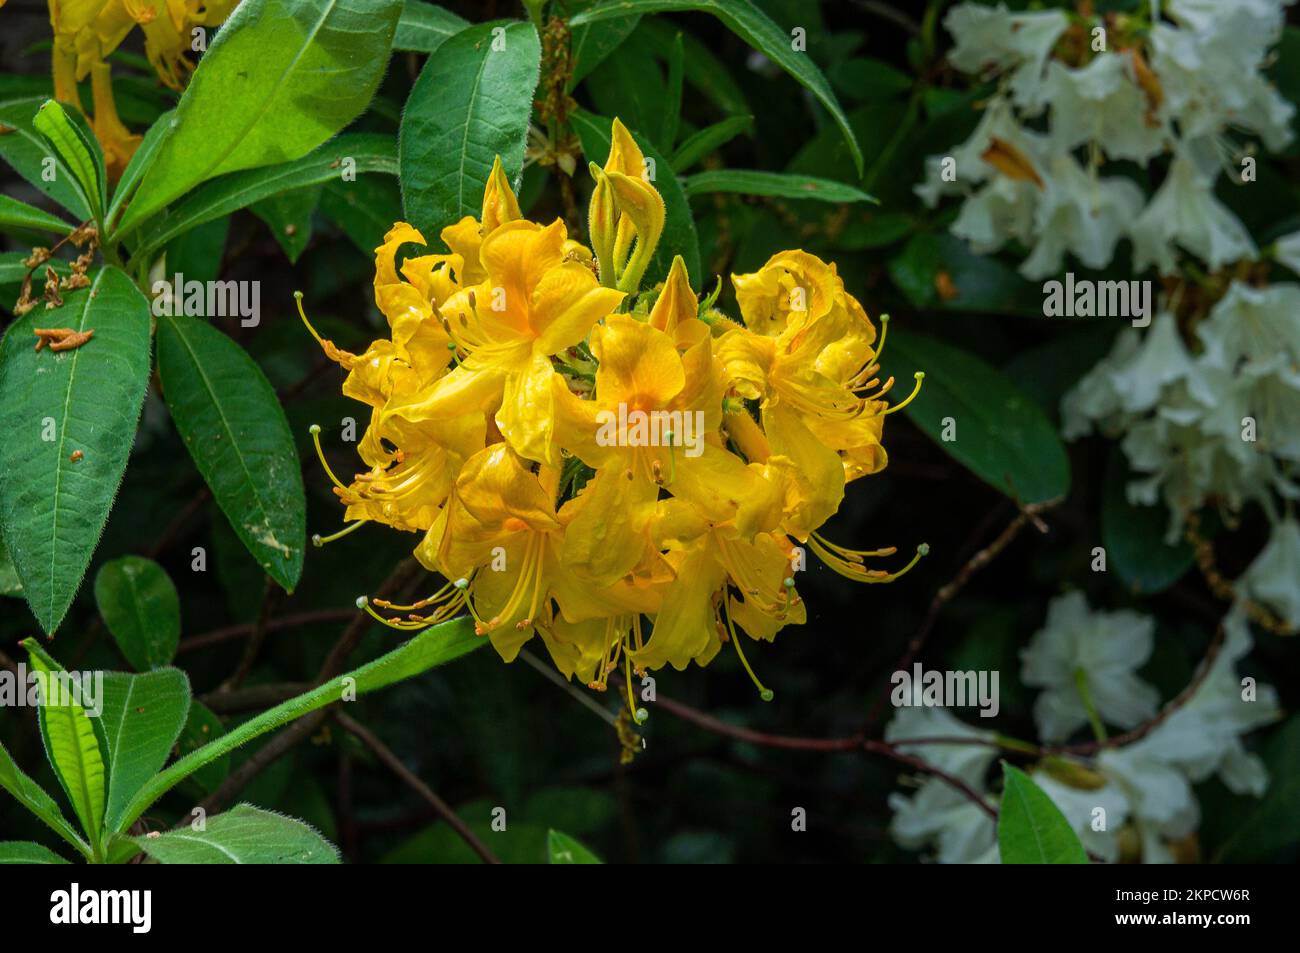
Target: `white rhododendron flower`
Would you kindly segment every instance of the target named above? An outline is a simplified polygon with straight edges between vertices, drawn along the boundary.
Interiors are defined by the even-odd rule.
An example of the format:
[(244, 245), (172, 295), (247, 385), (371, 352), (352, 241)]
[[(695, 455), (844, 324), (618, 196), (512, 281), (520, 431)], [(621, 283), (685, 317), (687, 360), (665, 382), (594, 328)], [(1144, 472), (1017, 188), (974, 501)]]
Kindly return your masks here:
[(1300, 526), (1294, 518), (1288, 517), (1274, 526), (1268, 543), (1251, 564), (1238, 582), (1239, 590), (1250, 598), (1273, 609), (1292, 627), (1300, 627)]
[[(936, 858), (942, 863), (985, 863), (998, 861), (995, 822), (965, 795), (941, 779), (932, 777), (925, 780), (913, 795), (892, 794), (888, 803), (895, 814), (889, 830), (900, 845), (909, 849), (936, 848)], [(986, 776), (998, 753), (996, 747), (988, 744), (931, 744), (905, 745), (908, 738), (964, 738), (991, 742), (994, 734), (972, 728), (941, 707), (905, 707), (898, 710), (886, 729), (885, 738), (900, 749), (960, 779), (982, 794), (986, 787)]]
[(1054, 599), (1049, 605), (1047, 622), (1022, 652), (1022, 678), (1027, 685), (1044, 689), (1035, 701), (1034, 712), (1042, 739), (1060, 742), (1089, 722), (1088, 711), (1081, 691), (1086, 691), (1099, 717), (1108, 724), (1130, 729), (1155, 713), (1158, 694), (1134, 673), (1150, 657), (1153, 645), (1154, 621), (1133, 611), (1093, 612), (1082, 593), (1075, 591)]

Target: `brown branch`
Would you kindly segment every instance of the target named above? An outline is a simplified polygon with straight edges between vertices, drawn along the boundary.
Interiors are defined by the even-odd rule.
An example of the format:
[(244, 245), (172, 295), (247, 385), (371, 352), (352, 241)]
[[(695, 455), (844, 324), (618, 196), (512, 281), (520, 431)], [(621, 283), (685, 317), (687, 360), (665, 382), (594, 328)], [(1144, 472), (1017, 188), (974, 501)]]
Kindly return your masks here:
[(210, 498), (210, 492), (205, 484), (191, 500), (170, 522), (152, 546), (145, 554), (148, 558), (156, 560), (161, 553), (171, 544), (189, 520)]
[(199, 700), (216, 714), (229, 714), (268, 708), (308, 691), (314, 686), (310, 683), (298, 682), (269, 683), (223, 691), (219, 690), (200, 696)]
[[(295, 746), (310, 737), (324, 720), (335, 703), (305, 715), (289, 725), (244, 762), (197, 806), (212, 814), (226, 804), (266, 767)], [(341, 673), (346, 665), (348, 655), (354, 650), (374, 621), (365, 611), (357, 611), (331, 650), (312, 684), (318, 687)], [(376, 592), (376, 598), (391, 598), (412, 581), (420, 567), (413, 558), (407, 558), (397, 566)]]
[(811, 738), (774, 735), (741, 726), (734, 726), (689, 706), (660, 695), (655, 705), (682, 719), (713, 733), (757, 745), (788, 750), (820, 752), (845, 752), (860, 751), (885, 757), (943, 781), (977, 805), (992, 819), (996, 819), (998, 812), (964, 781), (916, 757), (904, 753), (890, 743), (857, 736), (834, 738)]
[(334, 716), (338, 724), (358, 739), (387, 767), (422, 798), (462, 839), (486, 864), (500, 864), (501, 862), (444, 800), (416, 775), (370, 730), (341, 711), (335, 711)]
[[(367, 613), (359, 612), (353, 623), (346, 628), (340, 638), (331, 649), (317, 676), (317, 685), (342, 673), (346, 668), (348, 657), (357, 647), (374, 621)], [(412, 557), (408, 557), (401, 562), (381, 585), (375, 596), (377, 600), (389, 599), (416, 581), (426, 570)]]
[(218, 688), (218, 693), (228, 693), (239, 687), (251, 671), (256, 662), (265, 641), (267, 633), (267, 625), (271, 613), (278, 601), (276, 583), (267, 575), (264, 585), (264, 591), (257, 618), (245, 646), (240, 660), (235, 670)]
[[(302, 612), (267, 620), (265, 629), (267, 633), (320, 623), (340, 622), (352, 619), (356, 614), (355, 608), (338, 608)], [(240, 623), (182, 639), (178, 648), (178, 654), (184, 653), (239, 639), (252, 633), (257, 623)]]
[[(1018, 514), (990, 544), (977, 552), (962, 566), (954, 577), (937, 591), (922, 621), (893, 670), (906, 672), (918, 656), (944, 607), (963, 589), (973, 575), (1002, 553), (1018, 535), (1025, 525), (1031, 522), (1042, 532), (1047, 531), (1039, 514), (1059, 504), (1060, 498), (1049, 501), (1021, 506)], [(870, 732), (878, 722), (890, 690), (888, 686), (878, 697), (868, 715), (865, 731)]]
[[(303, 716), (279, 733), (226, 777), (218, 788), (196, 805), (207, 814), (216, 813), (267, 767), (281, 756), (309, 737), (323, 721), (328, 708), (317, 710)], [(189, 823), (189, 817), (182, 817), (177, 826)]]

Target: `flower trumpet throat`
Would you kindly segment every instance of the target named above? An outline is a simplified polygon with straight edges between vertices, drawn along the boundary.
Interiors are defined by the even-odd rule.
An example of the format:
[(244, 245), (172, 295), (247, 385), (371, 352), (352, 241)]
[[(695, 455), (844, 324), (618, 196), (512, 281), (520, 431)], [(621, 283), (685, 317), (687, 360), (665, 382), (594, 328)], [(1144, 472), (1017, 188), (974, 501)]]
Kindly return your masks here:
[(322, 546), (372, 521), (416, 534), (415, 556), (446, 582), (406, 606), (363, 598), (358, 605), (393, 629), (414, 631), (466, 612), (507, 662), (532, 638), (540, 637), (559, 671), (599, 691), (621, 670), (631, 720), (643, 720), (631, 690), (634, 678), (652, 669), (709, 663), (728, 641), (763, 698), (771, 699), (742, 642), (768, 640), (807, 617), (796, 583), (811, 554), (844, 578), (863, 583), (889, 582), (913, 568), (927, 548), (899, 566), (894, 548), (851, 549), (829, 541), (820, 530), (837, 511), (849, 484), (884, 469), (883, 426), (891, 407), (878, 370), (884, 338), (830, 264), (802, 250), (781, 251), (754, 273), (732, 276), (740, 317), (723, 316), (712, 293), (703, 303), (679, 256), (654, 288), (641, 287), (663, 232), (664, 206), (632, 135), (615, 119), (609, 160), (593, 167), (588, 249), (569, 235), (562, 220), (543, 224), (524, 219), (499, 158), (486, 184), (481, 213), (442, 228), (443, 251), (397, 260), (398, 246), (427, 243), (411, 225), (396, 223), (376, 250), (374, 300), (390, 331), (356, 354), (320, 337), (299, 305), (305, 328), (345, 371), (342, 393), (370, 407), (369, 423), (356, 448), (362, 462), (348, 478), (327, 459), (317, 426), (311, 432), (327, 478), (344, 508), (342, 530), (312, 540)]

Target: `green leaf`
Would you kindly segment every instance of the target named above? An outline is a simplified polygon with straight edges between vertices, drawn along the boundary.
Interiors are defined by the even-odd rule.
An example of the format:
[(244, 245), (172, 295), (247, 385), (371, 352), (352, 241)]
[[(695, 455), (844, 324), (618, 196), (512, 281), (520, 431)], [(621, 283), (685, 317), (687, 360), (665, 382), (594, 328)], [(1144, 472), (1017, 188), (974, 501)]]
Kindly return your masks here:
[(1269, 784), (1262, 798), (1252, 801), (1249, 810), (1214, 856), (1215, 863), (1257, 863), (1267, 861), (1282, 851), (1300, 842), (1300, 813), (1295, 810), (1300, 798), (1300, 716), (1292, 715), (1268, 740), (1261, 755), (1269, 771)]
[(595, 112), (608, 116), (617, 116), (627, 126), (653, 135), (657, 146), (664, 144), (657, 138), (662, 126), (665, 104), (671, 98), (664, 80), (663, 72), (651, 48), (635, 36), (624, 44), (617, 55), (606, 59), (591, 75), (585, 86)]
[(312, 220), (321, 196), (321, 187), (318, 185), (279, 193), (262, 200), (251, 206), (250, 210), (266, 224), (292, 264), (296, 263), (309, 242), (312, 234)]
[(917, 224), (916, 220), (911, 214), (904, 212), (878, 212), (869, 213), (861, 218), (848, 222), (834, 241), (834, 248), (846, 251), (859, 251), (888, 246), (909, 234)]
[(22, 591), (22, 585), (2, 538), (0, 538), (0, 596), (21, 597)]
[(55, 801), (40, 785), (19, 769), (4, 746), (0, 744), (0, 786), (19, 803), (88, 859), (91, 855), (91, 850), (75, 829), (64, 817)]
[(154, 859), (165, 864), (339, 864), (339, 852), (313, 828), (302, 821), (241, 803), (231, 810), (207, 819), (204, 830), (179, 830), (133, 838), (134, 843)]
[(913, 84), (911, 76), (880, 60), (867, 57), (859, 57), (838, 62), (828, 68), (827, 73), (832, 84), (846, 97), (853, 100), (864, 100), (897, 96), (910, 90)]
[(381, 244), (384, 236), (394, 223), (401, 220), (403, 214), (400, 190), (395, 178), (381, 175), (360, 176), (355, 182), (331, 182), (324, 187), (320, 206), (322, 213), (342, 230), (358, 249), (367, 255), (373, 255), (374, 249)]
[(679, 174), (741, 133), (749, 130), (753, 124), (753, 117), (747, 115), (733, 116), (699, 130), (691, 135), (678, 146), (670, 161), (673, 170)]
[(32, 119), (48, 97), (39, 97), (0, 103), (0, 124), (13, 130), (0, 135), (0, 154), (26, 181), (52, 198), (71, 212), (78, 222), (91, 218), (91, 211), (71, 172), (34, 127)]
[(164, 569), (154, 561), (139, 556), (126, 556), (106, 563), (99, 569), (93, 590), (99, 611), (123, 655), (136, 671), (142, 672), (168, 665), (175, 655), (180, 635), (180, 609), (177, 591)]
[(1004, 374), (974, 356), (931, 338), (905, 333), (891, 327), (882, 359), (886, 372), (899, 382), (895, 403), (912, 380), (915, 370), (926, 373), (919, 395), (904, 412), (947, 453), (997, 490), (1012, 496), (1024, 504), (1040, 503), (1066, 496), (1070, 483), (1069, 461), (1059, 435), (1036, 402), (1022, 393)]
[[(937, 234), (928, 231), (917, 233), (889, 264), (891, 278), (915, 308), (1011, 315), (1043, 318), (1043, 298), (1041, 286), (1028, 282), (1013, 269), (992, 257), (973, 254), (965, 241), (947, 233)], [(952, 297), (945, 297), (938, 292), (941, 284), (952, 289)], [(947, 281), (941, 282), (937, 278), (942, 271)]]
[(125, 830), (160, 797), (185, 778), (258, 736), (316, 710), (341, 700), (346, 689), (359, 696), (414, 676), (464, 655), (484, 645), (487, 640), (475, 635), (472, 620), (462, 617), (422, 631), (394, 650), (369, 663), (270, 709), (232, 729), (224, 735), (177, 761), (153, 778), (136, 794), (118, 824), (118, 831)]
[[(664, 199), (666, 210), (664, 231), (645, 276), (645, 284), (651, 284), (667, 276), (674, 254), (683, 256), (694, 289), (702, 286), (699, 242), (689, 204), (680, 183), (671, 166), (642, 135), (632, 130), (634, 137), (646, 157), (654, 160), (656, 175), (653, 183)], [(577, 111), (570, 116), (573, 128), (578, 135), (586, 158), (603, 166), (609, 154), (612, 120), (584, 111)]]
[[(93, 723), (83, 706), (72, 697), (76, 692), (62, 689), (54, 692), (52, 676), (66, 676), (61, 667), (30, 637), (21, 643), (28, 651), (33, 670), (45, 674), (50, 689), (42, 694), (40, 705), (40, 725), (47, 756), (96, 854), (101, 840), (106, 799), (106, 770)], [(86, 685), (82, 692), (91, 690)]]
[(667, 93), (662, 107), (660, 131), (658, 141), (665, 150), (672, 149), (677, 137), (680, 120), (684, 65), (684, 47), (683, 34), (679, 32), (675, 37), (669, 58), (669, 67), (667, 81)]
[(118, 215), (134, 194), (136, 188), (151, 167), (161, 145), (171, 130), (175, 110), (169, 110), (161, 115), (146, 131), (116, 185), (105, 219), (109, 232), (114, 232)]
[(530, 23), (511, 22), (473, 26), (448, 40), (424, 66), (408, 98), (400, 126), (399, 143), (400, 180), (407, 218), (417, 227), (434, 234), (466, 215), (479, 215), (484, 189), (496, 156), (500, 155), (508, 178), (517, 187), (522, 169), (525, 145), (539, 73), (541, 49), (537, 33)]
[(175, 423), (195, 463), (239, 538), (266, 572), (286, 590), (292, 592), (301, 573), (305, 544), (305, 500), (299, 461), (290, 430), (273, 388), (248, 354), (226, 335), (202, 320), (185, 316), (162, 316), (157, 323), (158, 367), (163, 393)]
[(71, 172), (92, 214), (97, 217), (101, 216), (107, 204), (107, 180), (102, 153), (93, 134), (74, 121), (56, 100), (48, 100), (39, 109), (33, 121), (33, 126), (57, 152)]
[(858, 189), (840, 182), (798, 174), (730, 169), (704, 171), (684, 178), (681, 183), (688, 197), (719, 192), (771, 196), (792, 199), (808, 199), (842, 204), (857, 202), (877, 202), (873, 197)]
[(602, 863), (592, 852), (577, 840), (561, 832), (550, 829), (547, 836), (548, 859), (550, 864), (598, 864)]
[(230, 215), (207, 221), (187, 231), (168, 242), (163, 251), (166, 274), (171, 276), (173, 281), (176, 274), (184, 275), (185, 282), (192, 281), (206, 282), (219, 280), (229, 235), (231, 220)]
[(685, 80), (725, 115), (744, 115), (754, 113), (744, 93), (728, 71), (727, 65), (704, 43), (689, 33), (682, 33), (679, 28), (665, 20), (652, 17), (642, 19), (632, 36), (646, 42), (661, 60), (668, 60), (678, 35), (682, 35), (685, 57)]
[(39, 209), (5, 195), (0, 195), (0, 230), (32, 230), (49, 232), (57, 234), (65, 234), (71, 231), (73, 226), (54, 216)]
[[(87, 567), (121, 481), (139, 417), (150, 369), (150, 310), (146, 299), (124, 273), (108, 266), (98, 272), (90, 289), (69, 293), (64, 306), (52, 312), (40, 309), (12, 323), (0, 345), (0, 432), (6, 435), (0, 447), (0, 527), (23, 585), (25, 597), (45, 632), (53, 633), (69, 607)], [(94, 329), (94, 337), (81, 346), (68, 351), (34, 350), (33, 327)]]
[(0, 842), (0, 865), (9, 864), (66, 864), (70, 862), (41, 845), (33, 842), (9, 841), (11, 842)]
[(814, 95), (828, 111), (845, 137), (859, 175), (863, 174), (863, 157), (847, 118), (827, 80), (808, 55), (791, 49), (790, 36), (764, 13), (748, 0), (607, 0), (573, 17), (569, 23), (574, 27), (610, 18), (649, 13), (698, 11), (710, 13), (736, 34), (787, 72)]
[(571, 93), (581, 80), (587, 76), (619, 47), (637, 27), (641, 17), (635, 15), (627, 17), (613, 18), (571, 29), (570, 46), (573, 66), (567, 90)]
[(1126, 459), (1119, 448), (1113, 448), (1106, 468), (1101, 505), (1102, 544), (1107, 554), (1108, 564), (1132, 591), (1144, 594), (1159, 593), (1174, 584), (1191, 566), (1194, 560), (1194, 551), (1188, 542), (1181, 538), (1172, 546), (1165, 541), (1169, 520), (1168, 511), (1164, 505), (1155, 506), (1135, 505), (1126, 496), (1128, 470)]
[(469, 22), (457, 15), (434, 4), (417, 0), (404, 0), (392, 45), (394, 50), (424, 53), (431, 53), (452, 36), (469, 26)]
[(1004, 762), (1004, 788), (998, 820), (998, 837), (1001, 860), (1006, 864), (1088, 864), (1087, 854), (1079, 838), (1050, 797), (1022, 771)]
[(397, 171), (396, 150), (391, 137), (366, 132), (341, 136), (304, 157), (288, 163), (238, 172), (215, 180), (194, 191), (141, 236), (139, 255), (147, 256), (192, 228), (279, 193), (328, 182), (342, 182), (345, 161), (353, 160), (346, 168), (351, 173), (382, 172), (395, 175)]
[(134, 200), (125, 212), (117, 232), (125, 234), (196, 185), (222, 174), (299, 159), (341, 130), (365, 109), (384, 74), (402, 0), (244, 0), (227, 20), (199, 64), (171, 120), (171, 133), (160, 146)]
[(136, 675), (114, 672), (104, 673), (101, 723), (108, 751), (108, 797), (105, 818), (106, 828), (113, 830), (131, 797), (163, 767), (186, 721), (191, 697), (189, 681), (184, 672), (174, 668)]

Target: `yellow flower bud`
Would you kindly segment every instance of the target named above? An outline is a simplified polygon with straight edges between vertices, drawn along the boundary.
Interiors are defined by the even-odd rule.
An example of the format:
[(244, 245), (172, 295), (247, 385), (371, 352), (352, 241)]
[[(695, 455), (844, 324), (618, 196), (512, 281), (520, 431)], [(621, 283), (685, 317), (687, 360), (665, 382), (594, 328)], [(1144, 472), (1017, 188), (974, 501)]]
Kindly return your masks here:
[(517, 200), (505, 174), (500, 156), (497, 155), (485, 187), (481, 216), (482, 228), (482, 235), (486, 237), (499, 226), (523, 218)]
[(613, 189), (604, 171), (592, 162), (589, 167), (596, 184), (589, 206), (588, 228), (592, 249), (598, 262), (599, 274), (602, 285), (613, 288), (616, 284), (619, 265), (615, 257), (615, 247), (617, 234), (618, 216)]

